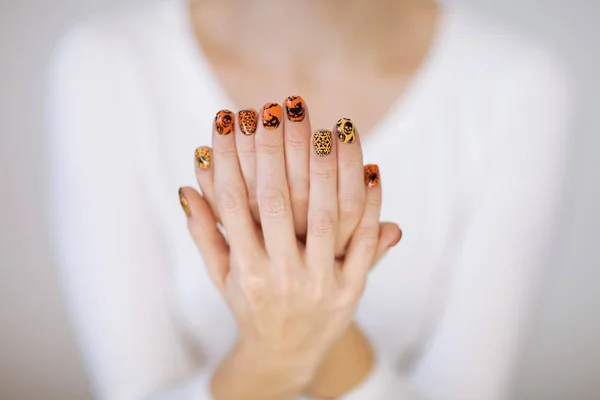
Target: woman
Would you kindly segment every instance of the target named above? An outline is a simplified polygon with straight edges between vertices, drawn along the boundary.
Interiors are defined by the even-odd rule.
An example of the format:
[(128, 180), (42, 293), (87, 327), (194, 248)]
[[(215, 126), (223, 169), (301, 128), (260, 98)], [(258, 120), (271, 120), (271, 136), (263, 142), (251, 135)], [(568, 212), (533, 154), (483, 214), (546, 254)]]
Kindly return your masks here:
[[(326, 1), (163, 2), (144, 10), (89, 22), (73, 31), (62, 44), (53, 67), (53, 185), (56, 234), (68, 302), (95, 393), (104, 399), (281, 399), (298, 397), (358, 399), (506, 399), (533, 290), (552, 233), (560, 192), (566, 136), (566, 83), (554, 59), (544, 50), (467, 11), (437, 6), (425, 0)], [(298, 99), (290, 99), (289, 109), (260, 115), (257, 132), (244, 137), (244, 115), (214, 114), (218, 109), (244, 110), (283, 100), (292, 93), (302, 93), (307, 118), (293, 124), (299, 112)], [(214, 164), (205, 169), (208, 153), (201, 151), (196, 172), (204, 197), (187, 187), (180, 192), (193, 236), (192, 241), (173, 202), (173, 189), (195, 179), (189, 157), (195, 147), (212, 143), (208, 127), (213, 123)], [(317, 137), (317, 132), (350, 115), (362, 134), (352, 145)], [(357, 190), (362, 160), (379, 164), (384, 184)], [(383, 185), (382, 219), (401, 222), (406, 238), (366, 276), (372, 262), (399, 238), (396, 224), (382, 224), (375, 234)], [(352, 289), (344, 290), (323, 278), (322, 271), (336, 272)], [(311, 148), (310, 131), (320, 153), (329, 146), (335, 156), (319, 157)], [(215, 227), (221, 218), (230, 248)], [(239, 272), (259, 266), (261, 271), (249, 274)], [(355, 152), (344, 165), (343, 153)], [(207, 266), (198, 259), (197, 244)]]

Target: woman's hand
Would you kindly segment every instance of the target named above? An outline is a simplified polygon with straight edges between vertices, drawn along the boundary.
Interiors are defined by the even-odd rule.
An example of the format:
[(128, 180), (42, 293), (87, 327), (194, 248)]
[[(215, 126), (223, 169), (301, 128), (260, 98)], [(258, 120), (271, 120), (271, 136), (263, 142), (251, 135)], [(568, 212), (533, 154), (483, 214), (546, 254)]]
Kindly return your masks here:
[[(348, 326), (365, 283), (366, 274), (377, 252), (379, 240), (379, 210), (381, 199), (378, 172), (374, 171), (368, 182), (372, 187), (365, 194), (361, 159), (360, 174), (347, 174), (336, 166), (340, 160), (351, 161), (353, 157), (339, 157), (337, 142), (328, 131), (316, 132), (312, 139), (315, 151), (299, 145), (297, 151), (305, 151), (309, 160), (310, 185), (306, 207), (306, 247), (297, 237), (296, 220), (285, 160), (287, 153), (284, 140), (281, 107), (271, 104), (263, 109), (262, 122), (256, 131), (253, 152), (242, 150), (247, 143), (236, 143), (248, 137), (230, 134), (235, 131), (233, 114), (225, 112), (218, 113), (215, 126), (213, 161), (215, 168), (199, 168), (199, 180), (204, 189), (201, 171), (214, 170), (213, 207), (220, 215), (229, 240), (229, 247), (218, 230), (216, 218), (209, 205), (198, 193), (190, 189), (184, 189), (181, 194), (188, 212), (190, 229), (210, 271), (211, 276), (229, 303), (238, 321), (240, 336), (238, 344), (216, 373), (213, 380), (213, 389), (217, 398), (235, 398), (242, 392), (245, 398), (275, 398), (293, 397), (307, 385), (323, 357)], [(358, 212), (357, 230), (351, 236), (347, 253), (343, 262), (335, 260), (338, 232), (344, 230), (338, 222), (338, 175), (358, 182), (364, 196), (364, 208)], [(254, 217), (247, 189), (249, 173), (244, 178), (243, 155), (255, 153), (256, 167), (256, 209)], [(236, 388), (218, 383), (240, 381)], [(253, 219), (259, 216), (262, 232), (257, 227)], [(199, 161), (207, 161), (206, 152)], [(273, 377), (264, 383), (260, 378)]]
[[(285, 116), (276, 116), (283, 127), (283, 145), (285, 157), (285, 169), (289, 190), (296, 237), (305, 242), (308, 223), (308, 206), (310, 179), (309, 156), (313, 150), (309, 110), (301, 96), (289, 96), (285, 102)], [(338, 163), (338, 225), (336, 243), (336, 257), (343, 257), (346, 248), (363, 212), (366, 193), (363, 178), (363, 157), (360, 137), (353, 121), (347, 118), (341, 118), (334, 126), (333, 134), (340, 139), (336, 154)], [(236, 121), (231, 114), (231, 127), (235, 135), (236, 148), (242, 175), (245, 181), (249, 204), (255, 223), (260, 226), (260, 219), (257, 201), (257, 182), (256, 131), (259, 124), (259, 113), (252, 109), (245, 109), (238, 112)], [(211, 155), (213, 151), (208, 147), (199, 147), (195, 152), (197, 180), (203, 195), (217, 219), (221, 221), (220, 213), (216, 201)], [(382, 247), (378, 249), (380, 255), (390, 243), (397, 243), (402, 233), (396, 224), (383, 222), (380, 226), (380, 239)]]

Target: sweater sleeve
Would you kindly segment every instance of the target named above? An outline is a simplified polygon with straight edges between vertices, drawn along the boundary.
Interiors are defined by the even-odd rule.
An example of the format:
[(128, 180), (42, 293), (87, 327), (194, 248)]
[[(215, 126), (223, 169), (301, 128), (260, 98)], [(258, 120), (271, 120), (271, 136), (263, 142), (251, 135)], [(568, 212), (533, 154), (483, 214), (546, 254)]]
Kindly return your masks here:
[(440, 314), (419, 358), (410, 372), (401, 375), (383, 350), (378, 351), (378, 364), (368, 379), (351, 393), (344, 396), (342, 400), (498, 400), (508, 398), (518, 355), (542, 268), (549, 260), (548, 254), (555, 239), (565, 173), (568, 138), (569, 92), (566, 78), (553, 59), (546, 54), (533, 52), (516, 68), (506, 72), (496, 120), (491, 120), (484, 158), (486, 167), (479, 171), (482, 182), (461, 238), (445, 260), (443, 267), (452, 271)]
[(84, 360), (90, 382), (96, 398), (112, 400), (152, 399), (211, 399), (208, 384), (211, 373), (200, 369), (190, 359), (173, 318), (169, 288), (170, 277), (157, 226), (143, 197), (142, 180), (138, 172), (144, 166), (136, 165), (135, 139), (140, 133), (151, 135), (156, 129), (133, 56), (123, 44), (90, 26), (85, 25), (69, 33), (58, 47), (49, 71), (48, 123), (51, 178), (51, 209), (55, 243), (65, 296), (71, 320)]

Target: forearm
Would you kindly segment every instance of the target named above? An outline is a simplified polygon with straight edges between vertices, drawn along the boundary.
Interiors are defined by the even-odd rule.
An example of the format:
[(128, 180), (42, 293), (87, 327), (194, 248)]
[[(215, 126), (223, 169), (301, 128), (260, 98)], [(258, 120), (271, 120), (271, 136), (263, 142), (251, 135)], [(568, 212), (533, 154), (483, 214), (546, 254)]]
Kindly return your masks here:
[(237, 345), (223, 361), (213, 375), (211, 385), (212, 394), (215, 400), (237, 400), (241, 399), (250, 400), (290, 400), (295, 399), (302, 394), (314, 375), (319, 359), (317, 355), (304, 355), (300, 358), (277, 354), (270, 350), (263, 351), (255, 347)]
[(309, 385), (306, 392), (310, 397), (325, 399), (337, 398), (347, 393), (364, 381), (370, 373), (373, 367), (374, 361), (374, 357), (373, 350), (368, 340), (357, 325), (353, 323), (339, 340), (331, 349), (320, 365), (313, 379)]

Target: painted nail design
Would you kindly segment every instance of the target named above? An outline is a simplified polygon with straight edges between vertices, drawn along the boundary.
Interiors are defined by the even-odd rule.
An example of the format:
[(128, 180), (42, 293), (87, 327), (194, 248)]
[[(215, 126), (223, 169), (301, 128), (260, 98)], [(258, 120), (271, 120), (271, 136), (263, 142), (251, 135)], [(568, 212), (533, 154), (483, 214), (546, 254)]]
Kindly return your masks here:
[(352, 120), (348, 118), (341, 118), (336, 125), (337, 133), (340, 141), (344, 143), (354, 143), (355, 139), (355, 128), (354, 124)]
[(276, 103), (267, 103), (263, 108), (262, 114), (263, 122), (264, 127), (269, 130), (273, 130), (279, 127), (281, 121), (282, 113), (282, 109), (280, 105)]
[(332, 149), (332, 132), (327, 130), (320, 131), (316, 131), (313, 137), (313, 142), (314, 148), (317, 154), (322, 157), (326, 156), (330, 154)]
[(257, 113), (253, 110), (248, 109), (239, 111), (238, 116), (238, 122), (241, 132), (246, 135), (251, 135), (255, 133), (257, 128), (257, 123), (258, 117)]
[(179, 188), (179, 198), (181, 206), (183, 209), (187, 217), (189, 217), (191, 216), (191, 212), (189, 207), (188, 202), (183, 193), (182, 188)]
[(364, 175), (365, 185), (371, 188), (377, 186), (380, 182), (380, 178), (379, 167), (375, 164), (367, 164), (364, 168)]
[(286, 99), (286, 106), (287, 116), (290, 121), (295, 122), (301, 122), (305, 117), (305, 107), (303, 98), (299, 96), (291, 96)]
[(195, 156), (196, 162), (199, 168), (202, 169), (207, 169), (210, 167), (211, 163), (211, 155), (210, 148), (206, 147), (200, 147), (195, 150)]
[(233, 130), (234, 115), (231, 111), (227, 110), (221, 110), (216, 114), (215, 118), (215, 122), (216, 128), (218, 133), (222, 135), (226, 135), (230, 134)]

